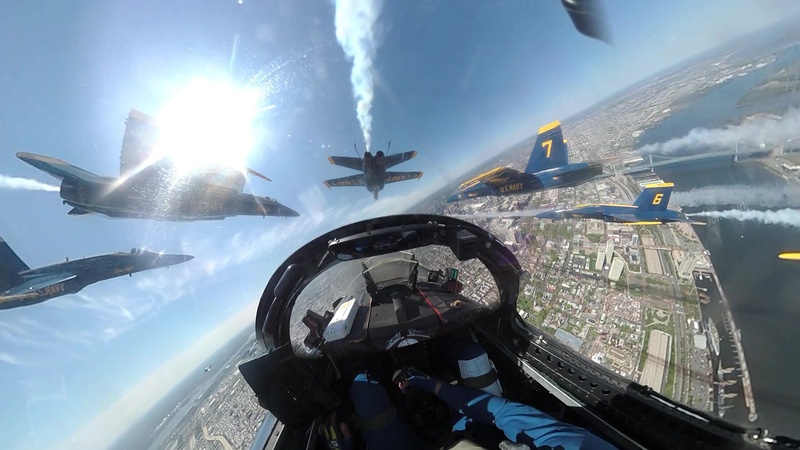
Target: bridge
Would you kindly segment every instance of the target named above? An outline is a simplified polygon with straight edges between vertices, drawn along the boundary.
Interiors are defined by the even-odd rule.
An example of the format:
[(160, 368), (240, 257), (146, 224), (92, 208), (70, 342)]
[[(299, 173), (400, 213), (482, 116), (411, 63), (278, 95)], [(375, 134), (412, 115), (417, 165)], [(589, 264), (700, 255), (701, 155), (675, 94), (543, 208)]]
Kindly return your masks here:
[(689, 155), (675, 156), (671, 155), (651, 154), (643, 155), (640, 160), (629, 165), (626, 162), (621, 168), (619, 163), (612, 165), (614, 175), (632, 175), (647, 172), (653, 172), (655, 168), (670, 165), (713, 158), (725, 157), (729, 157), (735, 162), (745, 158), (751, 158), (768, 157), (774, 153), (779, 154), (783, 148), (778, 147), (774, 148), (766, 148), (758, 146), (744, 145), (735, 144), (732, 148), (727, 146), (715, 146), (703, 151)]

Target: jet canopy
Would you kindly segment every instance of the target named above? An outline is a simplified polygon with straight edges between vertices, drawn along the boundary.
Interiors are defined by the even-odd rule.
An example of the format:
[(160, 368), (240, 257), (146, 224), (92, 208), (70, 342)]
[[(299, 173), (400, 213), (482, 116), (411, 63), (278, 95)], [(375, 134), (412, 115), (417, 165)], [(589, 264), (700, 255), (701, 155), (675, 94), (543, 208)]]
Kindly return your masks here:
[(452, 218), (424, 215), (403, 215), (375, 219), (346, 226), (319, 237), (300, 249), (279, 267), (266, 288), (257, 312), (256, 327), (259, 340), (271, 350), (291, 342), (296, 356), (315, 357), (324, 353), (335, 359), (354, 353), (380, 352), (416, 343), (451, 332), (507, 305), (514, 308), (521, 272), (518, 262), (507, 248), (491, 234), (474, 225)]

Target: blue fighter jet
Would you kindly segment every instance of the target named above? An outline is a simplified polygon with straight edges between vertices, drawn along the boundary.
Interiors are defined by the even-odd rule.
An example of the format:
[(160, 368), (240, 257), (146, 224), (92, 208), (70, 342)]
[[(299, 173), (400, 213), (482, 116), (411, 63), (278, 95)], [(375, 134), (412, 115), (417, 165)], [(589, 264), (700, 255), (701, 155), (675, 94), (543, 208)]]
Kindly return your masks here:
[(694, 221), (679, 211), (667, 209), (668, 204), (674, 183), (654, 183), (647, 185), (633, 204), (596, 204), (580, 205), (573, 208), (543, 212), (534, 216), (541, 219), (558, 219), (579, 218), (603, 220), (609, 222), (624, 223), (634, 225), (658, 225), (673, 222), (684, 222), (699, 225), (705, 225), (705, 223)]
[(79, 292), (86, 286), (108, 279), (132, 274), (137, 272), (180, 264), (195, 258), (189, 255), (157, 253), (135, 248), (129, 253), (119, 252), (63, 262), (32, 269), (19, 258), (1, 236), (0, 238), (0, 310), (36, 304), (52, 298)]
[(530, 193), (552, 188), (569, 187), (584, 183), (602, 174), (602, 162), (590, 162), (570, 163), (566, 141), (564, 140), (560, 122), (556, 121), (540, 128), (527, 165), (523, 173), (507, 167), (496, 168), (461, 184), (458, 191), (449, 198), (448, 202), (488, 196), (503, 196)]

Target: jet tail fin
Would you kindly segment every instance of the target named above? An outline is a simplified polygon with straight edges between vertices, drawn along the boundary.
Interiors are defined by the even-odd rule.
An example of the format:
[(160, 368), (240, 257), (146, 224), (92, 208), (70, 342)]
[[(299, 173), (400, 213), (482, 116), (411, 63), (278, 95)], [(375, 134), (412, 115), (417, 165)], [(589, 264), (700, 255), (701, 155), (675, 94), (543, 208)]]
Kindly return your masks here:
[(10, 247), (3, 238), (0, 238), (0, 292), (4, 291), (20, 283), (22, 279), (19, 275), (19, 273), (30, 269), (16, 254)]
[(155, 120), (151, 117), (139, 111), (131, 109), (126, 124), (120, 156), (120, 176), (136, 173), (152, 154), (157, 140), (158, 130)]
[(530, 174), (567, 165), (569, 161), (566, 141), (564, 140), (560, 122), (555, 121), (540, 128), (527, 165), (525, 172)]
[(634, 203), (635, 206), (637, 206), (639, 211), (663, 211), (667, 209), (668, 204), (674, 184), (672, 183), (655, 183), (646, 185), (641, 193)]

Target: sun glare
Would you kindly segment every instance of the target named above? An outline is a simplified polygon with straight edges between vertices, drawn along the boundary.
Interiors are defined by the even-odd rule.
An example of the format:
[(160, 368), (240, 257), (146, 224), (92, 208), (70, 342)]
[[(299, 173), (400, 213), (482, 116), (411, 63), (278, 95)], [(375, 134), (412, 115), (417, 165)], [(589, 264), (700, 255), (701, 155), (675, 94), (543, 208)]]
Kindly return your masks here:
[(259, 106), (260, 94), (258, 90), (238, 87), (227, 81), (202, 79), (193, 81), (177, 92), (164, 106), (157, 118), (160, 136), (155, 149), (156, 156), (171, 158), (179, 170), (187, 170), (208, 165), (222, 165), (244, 170), (246, 156), (251, 150), (254, 144), (253, 122)]

